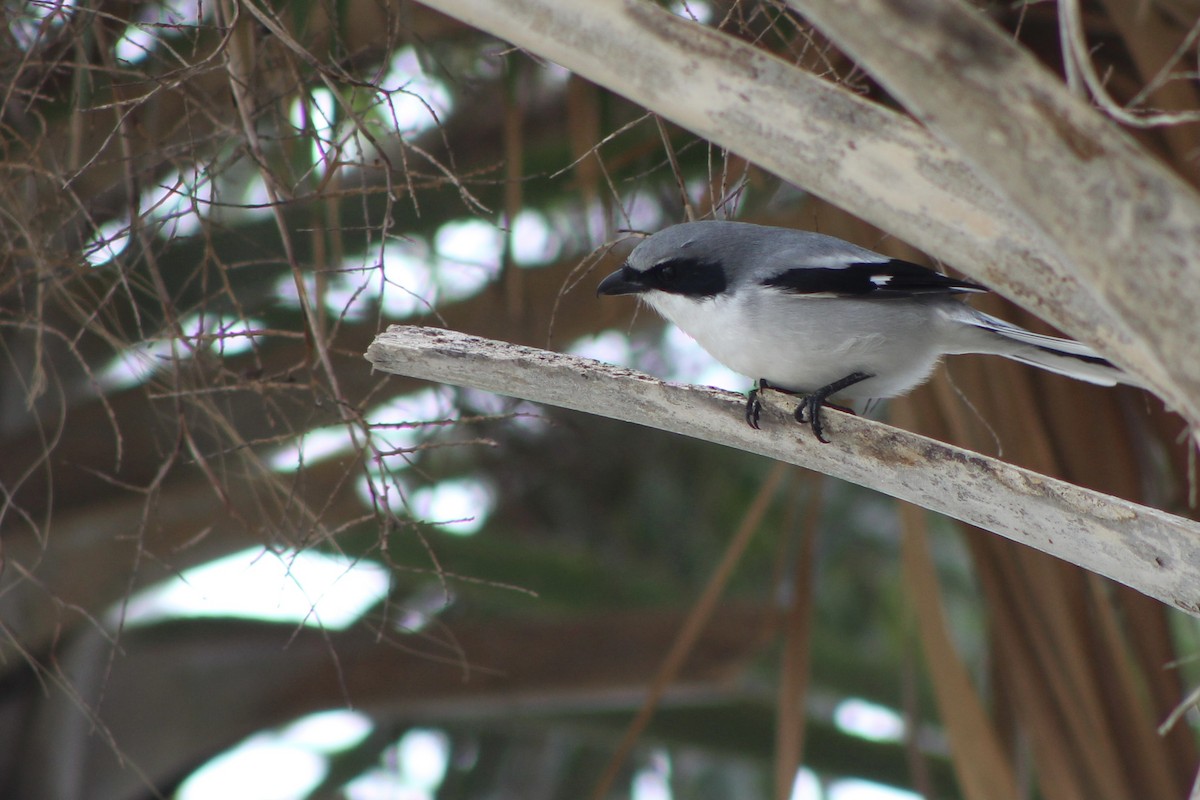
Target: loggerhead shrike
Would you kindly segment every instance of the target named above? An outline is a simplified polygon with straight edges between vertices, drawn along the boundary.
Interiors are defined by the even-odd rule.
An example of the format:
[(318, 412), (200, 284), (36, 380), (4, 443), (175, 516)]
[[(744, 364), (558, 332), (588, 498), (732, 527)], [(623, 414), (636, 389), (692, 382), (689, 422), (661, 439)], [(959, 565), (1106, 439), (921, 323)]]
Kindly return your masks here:
[(941, 355), (978, 353), (998, 355), (1092, 383), (1141, 385), (1136, 380), (1081, 343), (1031, 332), (966, 306), (955, 295), (988, 291), (980, 285), (951, 278), (916, 264), (894, 259), (827, 235), (730, 221), (697, 221), (669, 227), (639, 242), (621, 268), (599, 283), (597, 295), (635, 294), (690, 336), (723, 365), (758, 382), (747, 398), (746, 421), (757, 429), (760, 408), (758, 390), (767, 387), (802, 396), (795, 419), (810, 425), (816, 438), (825, 443), (819, 410), (830, 398), (850, 400), (893, 397), (905, 393), (926, 380)]

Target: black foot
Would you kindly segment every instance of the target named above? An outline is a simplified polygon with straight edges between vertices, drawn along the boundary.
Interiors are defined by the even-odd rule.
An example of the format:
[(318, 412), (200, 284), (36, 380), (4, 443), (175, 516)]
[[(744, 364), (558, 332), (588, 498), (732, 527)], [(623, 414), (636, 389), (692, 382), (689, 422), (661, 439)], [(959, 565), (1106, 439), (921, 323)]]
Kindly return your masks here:
[(747, 401), (745, 408), (745, 420), (750, 427), (756, 430), (760, 429), (759, 421), (762, 405), (758, 397), (759, 393), (761, 389), (770, 388), (765, 379), (758, 379), (753, 387), (748, 394)]
[(854, 412), (846, 408), (827, 403), (827, 398), (855, 384), (872, 377), (869, 373), (855, 372), (816, 391), (803, 396), (794, 416), (799, 423), (809, 425), (814, 435), (820, 442), (828, 444), (829, 440), (824, 437), (820, 413), (821, 406), (829, 405), (840, 410)]
[(759, 421), (762, 405), (759, 399), (759, 394), (763, 389), (768, 389), (794, 396), (798, 394), (769, 384), (766, 379), (760, 378), (748, 394), (745, 410), (745, 418), (748, 425), (756, 430), (760, 428)]

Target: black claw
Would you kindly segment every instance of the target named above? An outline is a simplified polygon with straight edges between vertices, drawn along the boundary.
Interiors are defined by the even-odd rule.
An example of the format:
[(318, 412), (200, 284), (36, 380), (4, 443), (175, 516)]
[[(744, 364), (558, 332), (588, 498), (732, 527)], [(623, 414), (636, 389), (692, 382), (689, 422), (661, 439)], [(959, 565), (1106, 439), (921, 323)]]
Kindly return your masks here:
[(829, 440), (824, 437), (820, 411), (826, 403), (828, 397), (850, 386), (872, 377), (869, 373), (855, 372), (835, 382), (802, 397), (794, 415), (797, 421), (802, 424), (808, 424), (817, 440), (824, 444), (828, 444)]
[(820, 411), (823, 404), (817, 393), (802, 397), (794, 415), (799, 424), (808, 424), (817, 440), (824, 444), (828, 444), (829, 440), (824, 437)]
[(745, 408), (745, 419), (747, 424), (754, 429), (760, 429), (759, 420), (761, 409), (761, 402), (757, 399), (757, 390), (751, 390)]
[(758, 397), (760, 387), (765, 388), (765, 382), (760, 381), (749, 391), (745, 411), (745, 420), (750, 427), (756, 430), (760, 429), (759, 421), (762, 405)]

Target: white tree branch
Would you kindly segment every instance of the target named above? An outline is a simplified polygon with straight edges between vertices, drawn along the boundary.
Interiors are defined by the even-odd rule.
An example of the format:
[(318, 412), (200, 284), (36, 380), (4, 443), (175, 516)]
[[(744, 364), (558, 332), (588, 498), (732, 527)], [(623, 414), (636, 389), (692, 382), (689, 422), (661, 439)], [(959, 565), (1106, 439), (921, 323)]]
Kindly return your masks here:
[[(1054, 239), (1063, 226), (1049, 226), (1050, 236), (976, 173), (973, 164), (910, 119), (859, 97), (733, 37), (680, 18), (643, 0), (422, 0), (430, 6), (560, 64), (737, 153), (953, 265), (1082, 340), (1090, 342), (1154, 386), (1162, 396), (1200, 427), (1200, 393), (1189, 394), (1173, 376), (1180, 349), (1163, 341), (1192, 336), (1200, 311), (1187, 318), (1174, 313), (1200, 296), (1173, 301), (1170, 323), (1183, 325), (1177, 334), (1161, 330), (1147, 339), (1147, 326), (1166, 325), (1158, 315), (1126, 320), (1124, 314), (1147, 312), (1146, 303), (1115, 304), (1111, 279), (1097, 293), (1080, 278), (1098, 273), (1079, 269)], [(1068, 172), (1050, 171), (1062, 182), (1038, 187), (1040, 206), (1024, 209), (1040, 215), (1043, 205), (1060, 207), (1055, 220), (1081, 213), (1073, 204), (1087, 184)], [(1106, 228), (1113, 214), (1138, 213), (1123, 184), (1121, 193), (1092, 198), (1087, 214), (1096, 213), (1095, 205), (1112, 201), (1113, 209), (1088, 221), (1088, 231)], [(888, 40), (876, 47), (910, 56), (914, 47), (897, 48), (898, 30), (863, 14), (854, 24), (859, 32)], [(1123, 252), (1126, 279), (1137, 274), (1143, 250), (1161, 250), (1166, 244), (1146, 241)], [(992, 104), (991, 117), (1008, 111), (989, 89), (973, 86), (979, 104)], [(929, 90), (929, 67), (906, 68), (918, 91)], [(1150, 158), (1133, 148), (1104, 152), (1127, 161)], [(1025, 156), (1025, 140), (1009, 138), (1012, 159)], [(1188, 239), (1187, 220), (1171, 215), (1181, 227), (1171, 238)], [(1191, 358), (1183, 375), (1200, 376), (1200, 361)], [(925, 37), (953, 40), (953, 31), (932, 30)], [(836, 18), (840, 0), (830, 0), (821, 4)], [(851, 39), (843, 24), (826, 32)], [(1054, 119), (1037, 118), (1035, 125), (1053, 129)], [(818, 4), (814, 1), (796, 5), (807, 13)], [(1072, 242), (1090, 237), (1076, 230)]]
[(825, 410), (830, 445), (821, 444), (791, 418), (792, 400), (780, 407), (772, 402), (781, 395), (766, 392), (761, 431), (745, 425), (743, 396), (710, 388), (663, 382), (644, 374), (594, 361), (433, 328), (392, 326), (374, 340), (366, 356), (377, 370), (469, 387), (627, 421), (733, 447), (826, 473), (954, 517), (1106, 576), (1189, 613), (1200, 615), (1200, 523), (1110, 496), (875, 422), (830, 410)]

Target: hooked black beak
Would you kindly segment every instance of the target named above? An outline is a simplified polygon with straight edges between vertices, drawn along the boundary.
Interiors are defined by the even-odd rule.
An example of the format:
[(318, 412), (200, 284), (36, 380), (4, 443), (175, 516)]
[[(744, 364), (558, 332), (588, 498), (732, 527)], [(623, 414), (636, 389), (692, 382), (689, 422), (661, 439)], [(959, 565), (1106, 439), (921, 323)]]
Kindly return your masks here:
[(637, 280), (637, 273), (629, 267), (623, 266), (605, 278), (604, 278), (598, 286), (596, 291), (597, 295), (620, 295), (641, 293), (647, 288)]

